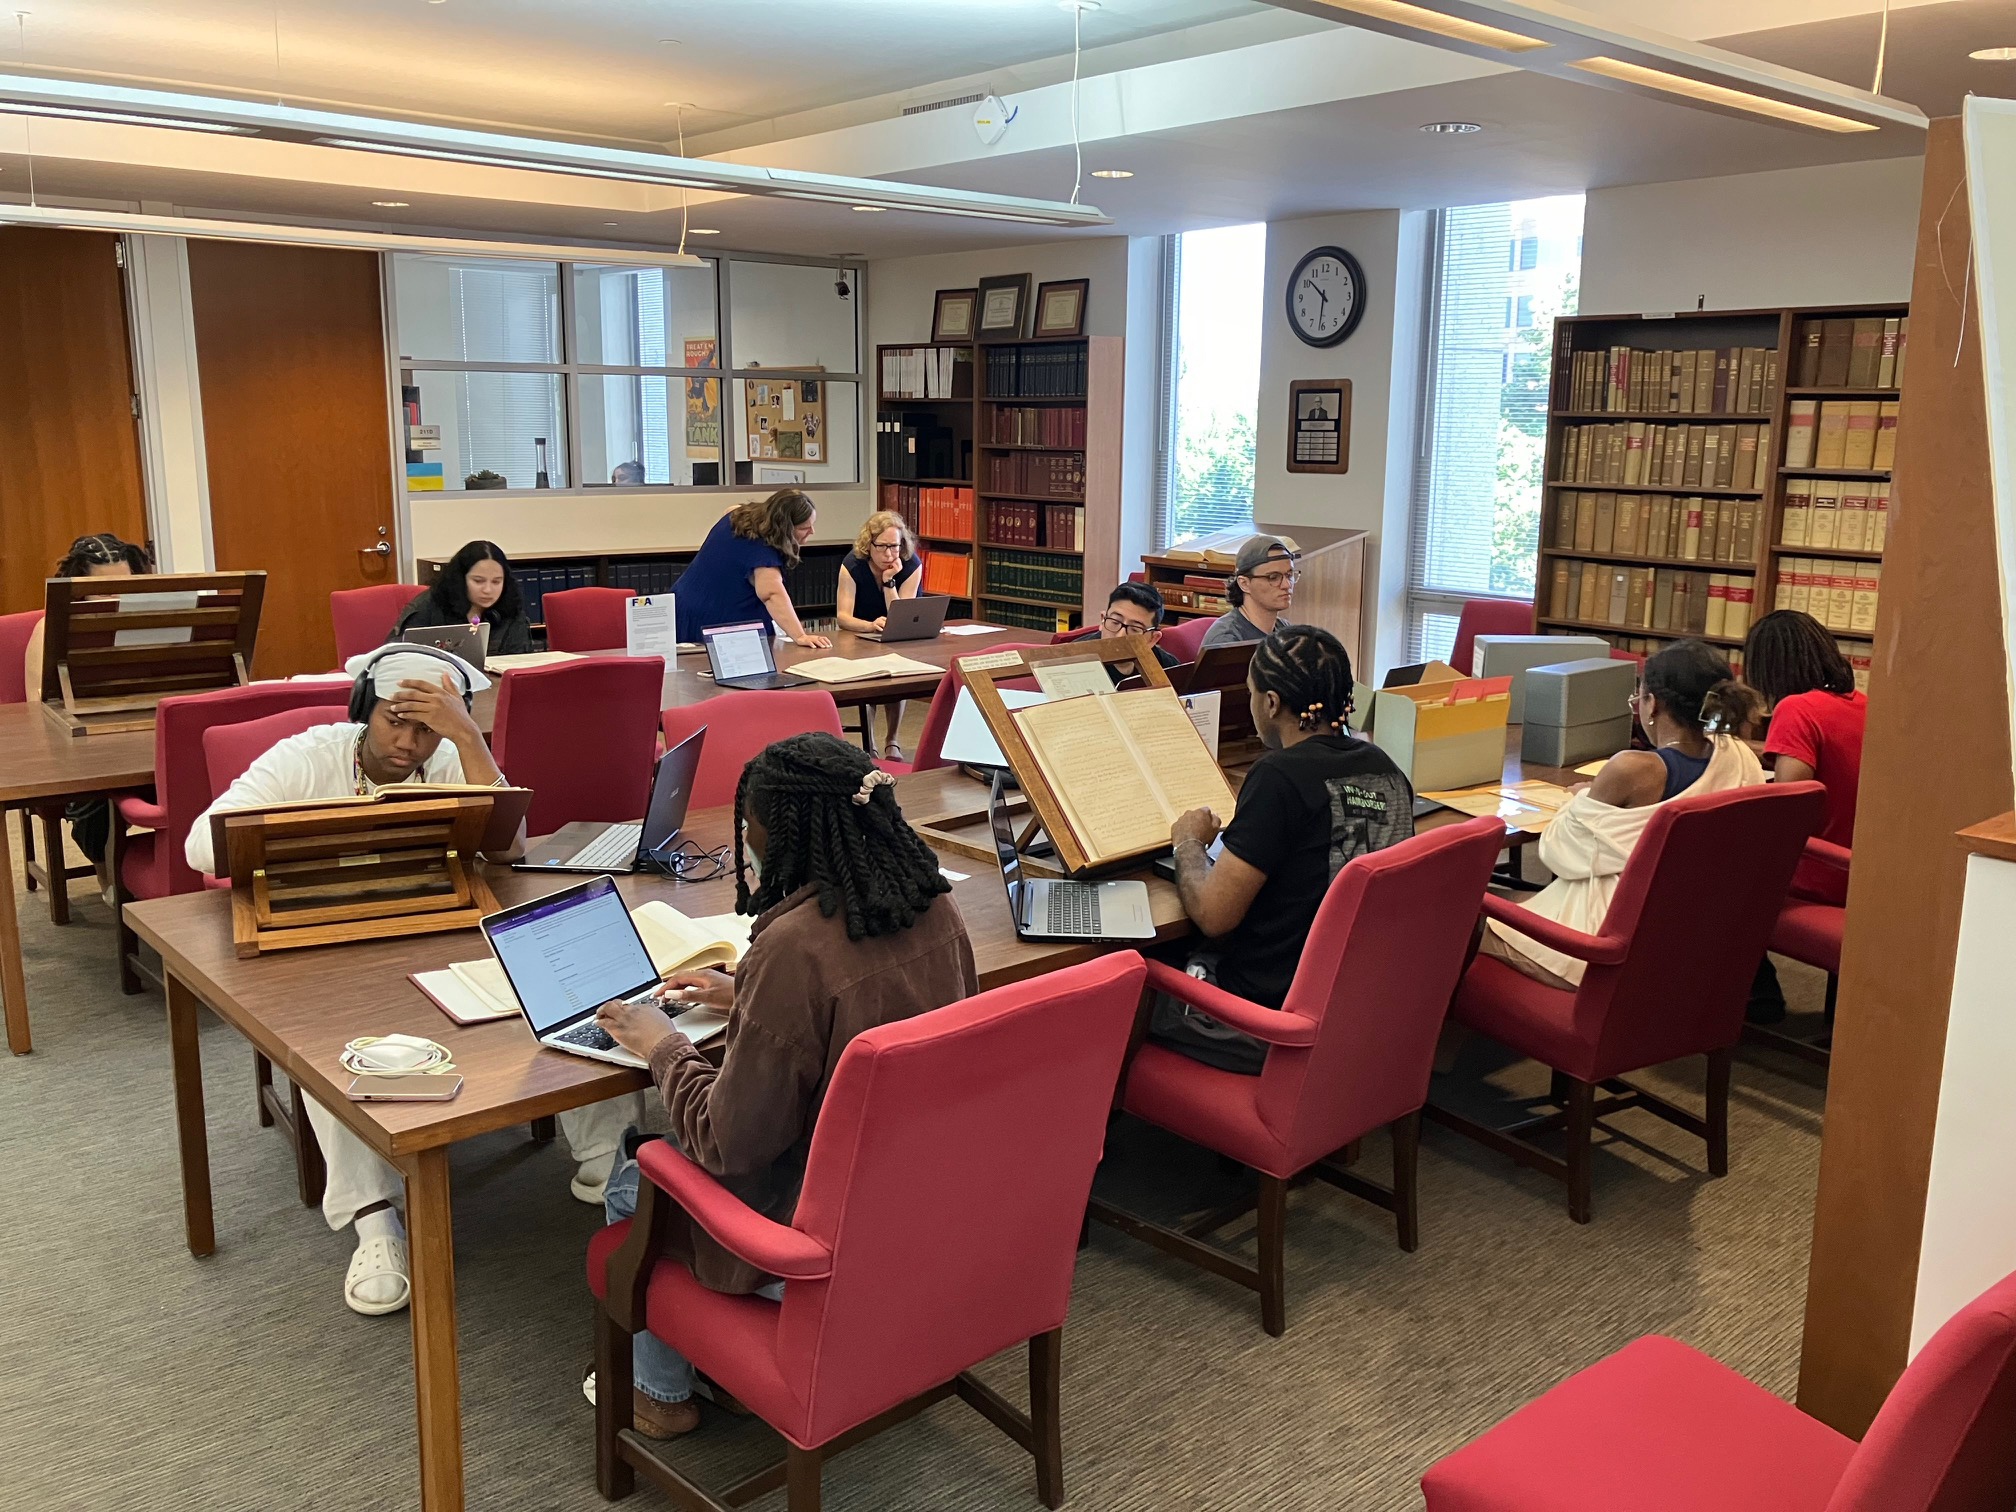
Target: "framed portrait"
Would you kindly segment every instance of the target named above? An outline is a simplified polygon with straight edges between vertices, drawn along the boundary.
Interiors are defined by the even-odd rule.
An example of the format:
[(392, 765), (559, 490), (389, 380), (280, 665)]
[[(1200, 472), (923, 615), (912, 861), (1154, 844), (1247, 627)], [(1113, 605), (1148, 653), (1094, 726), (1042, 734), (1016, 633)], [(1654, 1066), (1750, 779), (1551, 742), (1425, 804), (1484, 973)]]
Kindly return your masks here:
[(982, 279), (978, 289), (976, 339), (981, 343), (1020, 340), (1026, 328), (1032, 276), (1023, 273)]
[(1342, 474), (1348, 472), (1351, 407), (1351, 384), (1349, 380), (1300, 380), (1290, 383), (1286, 470), (1292, 473)]
[(1035, 304), (1034, 336), (1039, 337), (1075, 337), (1083, 335), (1089, 279), (1076, 279), (1044, 283), (1039, 287)]
[(936, 291), (931, 342), (936, 343), (967, 342), (973, 341), (979, 296), (978, 289), (952, 289)]

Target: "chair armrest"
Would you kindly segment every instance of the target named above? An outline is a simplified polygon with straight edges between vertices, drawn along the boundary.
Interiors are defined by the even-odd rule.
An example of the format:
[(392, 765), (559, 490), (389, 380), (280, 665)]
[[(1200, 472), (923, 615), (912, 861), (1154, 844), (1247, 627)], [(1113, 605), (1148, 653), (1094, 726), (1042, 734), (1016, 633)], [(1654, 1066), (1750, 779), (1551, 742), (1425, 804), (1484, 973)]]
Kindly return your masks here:
[(139, 828), (157, 830), (165, 828), (169, 822), (165, 807), (139, 793), (118, 795), (114, 801), (116, 813), (126, 824)]
[(1316, 1022), (1300, 1014), (1262, 1007), (1158, 961), (1147, 961), (1147, 985), (1193, 1006), (1221, 1023), (1266, 1044), (1288, 1047), (1307, 1047), (1316, 1041), (1318, 1026)]
[(642, 1173), (669, 1196), (716, 1241), (738, 1257), (761, 1270), (788, 1280), (820, 1279), (831, 1273), (831, 1250), (808, 1235), (758, 1214), (672, 1145), (661, 1139), (643, 1145), (638, 1152)]
[(1818, 862), (1846, 871), (1850, 869), (1852, 853), (1850, 849), (1816, 837), (1810, 837), (1805, 841), (1804, 859)]
[(1483, 900), (1483, 912), (1489, 918), (1533, 939), (1548, 948), (1592, 964), (1613, 965), (1621, 963), (1628, 954), (1629, 938), (1619, 935), (1590, 935), (1560, 924), (1487, 892)]

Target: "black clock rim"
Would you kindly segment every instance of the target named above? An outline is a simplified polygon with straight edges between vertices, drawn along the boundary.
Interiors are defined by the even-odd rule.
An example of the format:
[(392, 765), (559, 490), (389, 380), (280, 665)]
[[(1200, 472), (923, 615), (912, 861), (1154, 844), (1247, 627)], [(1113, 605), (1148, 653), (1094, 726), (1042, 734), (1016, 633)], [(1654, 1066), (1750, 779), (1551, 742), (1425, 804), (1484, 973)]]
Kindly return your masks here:
[[(1353, 334), (1363, 316), (1368, 294), (1367, 282), (1361, 265), (1353, 254), (1340, 247), (1329, 245), (1313, 249), (1297, 262), (1283, 295), (1285, 315), (1294, 334), (1307, 345), (1320, 349), (1336, 346)], [(1359, 293), (1352, 311), (1343, 327), (1334, 335), (1318, 338), (1305, 333), (1296, 319), (1293, 304), (1294, 289), (1305, 268), (1313, 261), (1324, 256), (1332, 257), (1344, 264)]]

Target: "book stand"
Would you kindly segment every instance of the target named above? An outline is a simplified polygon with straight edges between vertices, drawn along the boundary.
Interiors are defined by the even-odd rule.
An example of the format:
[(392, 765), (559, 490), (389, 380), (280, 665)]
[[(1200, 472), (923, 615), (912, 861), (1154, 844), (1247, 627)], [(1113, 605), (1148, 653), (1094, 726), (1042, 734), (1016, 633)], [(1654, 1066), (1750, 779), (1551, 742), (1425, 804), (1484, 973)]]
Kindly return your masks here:
[(155, 710), (161, 698), (238, 686), (248, 682), (266, 577), (262, 571), (145, 576), (112, 580), (51, 578), (46, 582), (42, 681), (45, 711), (72, 736), (152, 730)]
[(500, 906), (473, 864), (492, 816), (493, 798), (473, 794), (390, 804), (367, 801), (286, 811), (221, 815), (231, 885), (234, 946), (240, 959), (266, 951), (469, 928)]

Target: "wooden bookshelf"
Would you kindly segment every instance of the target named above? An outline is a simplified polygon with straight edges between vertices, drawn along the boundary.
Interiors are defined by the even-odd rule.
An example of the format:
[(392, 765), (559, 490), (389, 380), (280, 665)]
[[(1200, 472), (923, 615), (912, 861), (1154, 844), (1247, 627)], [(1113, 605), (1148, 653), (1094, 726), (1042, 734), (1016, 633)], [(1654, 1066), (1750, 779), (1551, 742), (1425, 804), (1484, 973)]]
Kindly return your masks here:
[[(1793, 401), (1898, 403), (1899, 382), (1870, 381), (1877, 369), (1865, 367), (1852, 382), (1813, 383), (1820, 349), (1804, 350), (1809, 331), (1852, 340), (1855, 321), (1877, 333), (1876, 361), (1881, 362), (1881, 322), (1905, 320), (1908, 306), (1876, 304), (1680, 313), (1671, 317), (1577, 316), (1557, 320), (1545, 463), (1544, 505), (1536, 582), (1535, 632), (1597, 633), (1624, 649), (1646, 651), (1690, 633), (1647, 625), (1660, 572), (1688, 573), (1691, 588), (1721, 576), (1730, 590), (1750, 589), (1749, 623), (1775, 608), (1806, 607), (1829, 627), (1866, 683), (1875, 596), (1864, 573), (1853, 579), (1864, 603), (1844, 618), (1835, 576), (1800, 565), (1812, 561), (1880, 566), (1882, 550), (1783, 541), (1786, 490), (1816, 479), (1857, 487), (1890, 482), (1889, 469), (1790, 464), (1786, 454)], [(1701, 500), (1707, 518), (1754, 504), (1754, 514), (1736, 514), (1725, 556), (1716, 557), (1714, 542), (1697, 540), (1689, 557), (1684, 525), (1666, 550), (1623, 548), (1575, 532), (1580, 495), (1630, 496), (1639, 519), (1665, 500)], [(1628, 433), (1639, 426), (1716, 426), (1719, 443), (1746, 436), (1728, 427), (1757, 427), (1758, 446), (1744, 487), (1724, 486), (1648, 481), (1656, 432)], [(1757, 382), (1744, 388), (1726, 373), (1720, 390), (1690, 407), (1682, 360), (1667, 368), (1660, 355), (1733, 350), (1738, 373), (1745, 348), (1764, 354)], [(1635, 438), (1643, 456), (1637, 463), (1591, 454), (1585, 476), (1578, 467), (1581, 428), (1622, 424), (1626, 458)], [(1584, 564), (1605, 574), (1597, 609), (1581, 596), (1556, 604), (1556, 565)], [(1627, 597), (1625, 616), (1611, 616), (1617, 572), (1636, 575), (1642, 594)], [(1743, 635), (1696, 633), (1695, 638), (1740, 649)], [(1607, 356), (1615, 348), (1628, 348), (1639, 361), (1618, 367)], [(1856, 524), (1871, 528), (1878, 515), (1872, 503)], [(1826, 611), (1812, 610), (1815, 592), (1829, 595)], [(1677, 475), (1699, 475), (1688, 455)], [(1603, 507), (1614, 527), (1622, 503)], [(1630, 606), (1641, 602), (1640, 620), (1628, 623)], [(1627, 467), (1644, 475), (1626, 483)], [(1901, 365), (1906, 341), (1891, 361)]]
[[(957, 466), (952, 476), (910, 477), (886, 471), (883, 447), (877, 447), (877, 507), (905, 514), (926, 552), (967, 556), (968, 593), (954, 598), (952, 613), (1047, 633), (1088, 624), (1103, 609), (1106, 595), (1120, 575), (1120, 466), (1123, 342), (1115, 336), (986, 344), (896, 343), (877, 347), (878, 435), (893, 434), (899, 471), (905, 454), (901, 428), (907, 411), (917, 410), (923, 431), (951, 434)], [(923, 530), (919, 511), (903, 490), (911, 487), (971, 490), (971, 530), (955, 534)], [(954, 351), (953, 373), (970, 368), (970, 380), (955, 381), (952, 397), (910, 398), (885, 379), (941, 359), (909, 355)], [(1019, 409), (1067, 417), (1042, 423), (1074, 428), (1068, 445), (994, 439), (1007, 433), (1002, 414)], [(1066, 491), (1048, 492), (1008, 483), (993, 487), (996, 466), (1023, 485), (1050, 467), (1048, 456), (1064, 459), (1055, 465), (1083, 483)], [(1083, 391), (1050, 391), (1077, 356), (1082, 356)], [(1003, 537), (1015, 527), (1035, 524), (1036, 540), (1011, 543)], [(1023, 392), (1023, 372), (1044, 374), (1041, 392)], [(999, 369), (1009, 362), (1018, 369), (1013, 381)], [(1047, 593), (1033, 584), (1047, 579), (1057, 586)], [(1070, 510), (1068, 543), (1064, 536), (1066, 510)]]

